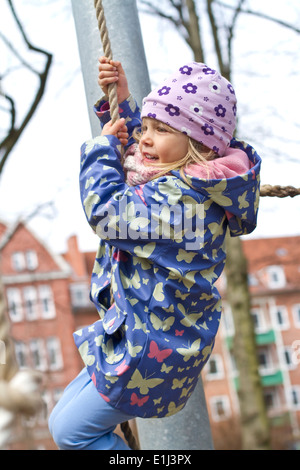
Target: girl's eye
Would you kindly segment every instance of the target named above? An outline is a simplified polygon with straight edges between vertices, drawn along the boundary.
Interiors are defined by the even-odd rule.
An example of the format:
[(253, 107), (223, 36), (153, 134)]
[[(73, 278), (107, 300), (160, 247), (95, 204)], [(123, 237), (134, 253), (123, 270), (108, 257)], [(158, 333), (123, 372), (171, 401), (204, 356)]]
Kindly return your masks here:
[(163, 133), (168, 132), (166, 128), (162, 127), (158, 127), (157, 129), (158, 131)]

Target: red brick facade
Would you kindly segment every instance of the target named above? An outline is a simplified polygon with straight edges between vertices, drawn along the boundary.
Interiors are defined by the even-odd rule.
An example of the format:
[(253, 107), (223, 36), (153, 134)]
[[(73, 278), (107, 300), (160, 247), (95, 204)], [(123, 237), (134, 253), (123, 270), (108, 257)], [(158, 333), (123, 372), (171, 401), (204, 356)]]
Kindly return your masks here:
[[(11, 324), (11, 334), (15, 344), (16, 356), (21, 367), (35, 368), (42, 372), (44, 379), (44, 397), (48, 410), (29, 422), (26, 434), (24, 425), (15, 429), (7, 446), (11, 449), (36, 448), (52, 450), (56, 448), (48, 432), (47, 417), (65, 387), (77, 374), (83, 365), (73, 342), (73, 331), (98, 319), (97, 312), (89, 299), (90, 277), (96, 253), (81, 253), (78, 247), (76, 235), (69, 238), (67, 252), (62, 256), (55, 254), (25, 226), (19, 223), (12, 237), (6, 236), (9, 232), (6, 226), (0, 223), (0, 241), (3, 245), (1, 253), (1, 274), (7, 301), (7, 317)], [(300, 411), (300, 237), (245, 240), (243, 244), (249, 267), (249, 281), (252, 297), (252, 311), (255, 324), (261, 375), (271, 422), (275, 430), (275, 446), (284, 449), (294, 441), (299, 441)], [(213, 354), (202, 375), (212, 430), (216, 448), (238, 448), (240, 432), (238, 419), (239, 407), (236, 390), (237, 373), (231, 355), (230, 347), (234, 330), (230, 309), (226, 302), (226, 281), (224, 277), (219, 284), (224, 297), (223, 309), (224, 313)], [(285, 433), (276, 432), (285, 428)]]
[[(272, 427), (273, 448), (290, 448), (300, 443), (300, 237), (283, 237), (279, 238), (244, 240), (243, 247), (248, 263), (249, 280), (253, 318), (254, 322), (261, 378), (269, 416)], [(237, 448), (239, 444), (239, 426), (238, 422), (239, 408), (236, 390), (236, 383), (238, 376), (231, 354), (231, 341), (235, 331), (229, 306), (226, 302), (225, 275), (220, 283), (220, 289), (224, 297), (223, 306), (224, 313), (213, 354), (203, 373), (203, 378), (211, 424), (216, 447), (221, 448)]]
[[(1, 256), (2, 260), (1, 274), (6, 294), (7, 316), (11, 324), (11, 335), (15, 345), (16, 356), (20, 367), (36, 369), (42, 372), (44, 380), (43, 387), (43, 396), (48, 410), (29, 421), (25, 433), (25, 423), (14, 429), (9, 444), (9, 449), (21, 449), (30, 446), (41, 449), (57, 449), (48, 431), (47, 416), (67, 385), (78, 373), (83, 365), (73, 341), (73, 333), (77, 328), (97, 320), (97, 315), (89, 299), (89, 274), (91, 270), (91, 261), (95, 256), (84, 255), (78, 251), (76, 238), (72, 237), (69, 241), (68, 253), (65, 258), (52, 253), (28, 228), (21, 224), (16, 229), (12, 237), (8, 239), (2, 250)], [(0, 235), (6, 236), (5, 225), (0, 224)], [(30, 438), (28, 445), (28, 434)]]

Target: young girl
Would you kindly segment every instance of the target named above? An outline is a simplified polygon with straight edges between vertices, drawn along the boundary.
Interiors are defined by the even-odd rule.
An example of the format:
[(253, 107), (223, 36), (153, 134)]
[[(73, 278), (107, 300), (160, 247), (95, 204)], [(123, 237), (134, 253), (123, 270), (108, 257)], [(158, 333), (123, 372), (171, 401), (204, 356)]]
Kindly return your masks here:
[[(95, 109), (104, 124), (101, 136), (88, 141), (82, 146), (80, 180), (82, 202), (88, 222), (100, 238), (91, 281), (91, 297), (101, 318), (95, 323), (74, 333), (74, 338), (85, 365), (80, 375), (71, 383), (50, 417), (50, 428), (57, 445), (64, 449), (124, 449), (128, 447), (113, 431), (117, 424), (134, 417), (149, 418), (170, 416), (182, 409), (193, 392), (201, 371), (211, 354), (220, 320), (221, 302), (215, 283), (224, 268), (225, 258), (225, 235), (228, 228), (232, 237), (249, 233), (255, 228), (259, 197), (260, 158), (251, 146), (232, 138), (235, 127), (236, 99), (232, 85), (216, 71), (200, 63), (185, 64), (144, 99), (141, 115), (129, 91), (121, 64), (101, 58), (99, 81), (101, 88), (117, 81), (121, 117), (114, 125), (109, 120), (109, 105), (101, 100)], [(121, 163), (121, 144), (125, 144), (124, 169)], [(134, 133), (135, 128), (142, 126), (138, 133)], [(138, 142), (133, 144), (133, 132)]]

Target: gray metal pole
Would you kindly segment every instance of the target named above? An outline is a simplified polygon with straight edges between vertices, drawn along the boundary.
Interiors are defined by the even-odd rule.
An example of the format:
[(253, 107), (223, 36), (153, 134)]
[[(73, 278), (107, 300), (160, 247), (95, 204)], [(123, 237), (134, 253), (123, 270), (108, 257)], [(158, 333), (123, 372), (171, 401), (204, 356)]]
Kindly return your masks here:
[[(106, 22), (113, 53), (113, 59), (121, 61), (127, 76), (130, 90), (140, 106), (144, 97), (148, 94), (151, 89), (143, 42), (136, 4), (136, 0), (103, 0)], [(93, 136), (99, 135), (99, 123), (93, 112), (93, 105), (101, 96), (101, 91), (97, 82), (98, 70), (98, 58), (103, 54), (103, 50), (93, 0), (72, 0), (72, 7), (75, 24), (82, 71), (89, 115)]]
[[(185, 408), (180, 412), (173, 416), (161, 419), (137, 419), (138, 431), (142, 449), (147, 450), (213, 450), (213, 445), (202, 382), (199, 379), (199, 383)], [(137, 9), (136, 0), (102, 0), (114, 59), (121, 61), (127, 76), (131, 92), (140, 106), (144, 96), (150, 92), (150, 82)], [(97, 83), (98, 67), (98, 58), (103, 52), (94, 6), (93, 0), (72, 0), (72, 6), (76, 30), (90, 122), (93, 135), (99, 135), (99, 123), (93, 112), (93, 104), (99, 99), (101, 92)]]

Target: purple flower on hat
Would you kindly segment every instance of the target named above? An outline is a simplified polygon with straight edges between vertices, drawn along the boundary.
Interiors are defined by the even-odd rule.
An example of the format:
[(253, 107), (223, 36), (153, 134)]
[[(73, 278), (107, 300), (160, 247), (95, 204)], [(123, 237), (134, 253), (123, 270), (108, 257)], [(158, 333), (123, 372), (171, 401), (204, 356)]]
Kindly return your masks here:
[(173, 104), (168, 104), (168, 105), (165, 109), (165, 111), (169, 113), (170, 116), (179, 116), (180, 114), (180, 109), (176, 106), (171, 105)]
[(219, 117), (225, 117), (226, 112), (226, 108), (225, 108), (220, 104), (214, 108), (215, 113), (216, 111), (216, 116)]
[(228, 84), (227, 87), (229, 90), (231, 94), (235, 94), (235, 92), (232, 85), (230, 84)]
[(189, 136), (191, 135), (191, 130), (185, 127), (182, 127), (181, 130), (181, 132)]
[(191, 75), (192, 69), (193, 71), (192, 67), (186, 66), (184, 66), (179, 69), (179, 70), (182, 74)]
[(185, 91), (187, 93), (189, 93), (196, 94), (198, 86), (197, 88), (197, 86), (192, 84), (193, 83), (189, 83), (187, 84), (182, 87)]
[(209, 84), (210, 91), (215, 92), (213, 93), (217, 93), (219, 94), (221, 90), (221, 88), (219, 84), (217, 82), (213, 81)]
[(203, 124), (205, 125), (200, 128), (203, 130), (203, 131), (205, 135), (214, 135), (214, 133), (213, 126), (207, 125), (209, 124)]
[(156, 119), (156, 114), (152, 113), (148, 113), (147, 115), (149, 118)]
[(233, 107), (232, 108), (232, 110), (235, 117), (237, 112), (237, 107), (235, 103)]
[(158, 93), (160, 96), (164, 95), (168, 95), (171, 89), (170, 87), (165, 86), (163, 87), (159, 90), (158, 89)]
[(216, 71), (208, 67), (204, 67), (203, 69), (203, 73), (205, 73), (207, 75), (211, 74), (215, 74), (216, 72)]
[(190, 110), (197, 115), (202, 115), (203, 111), (203, 107), (198, 104), (199, 103), (194, 103), (194, 105), (190, 106)]

